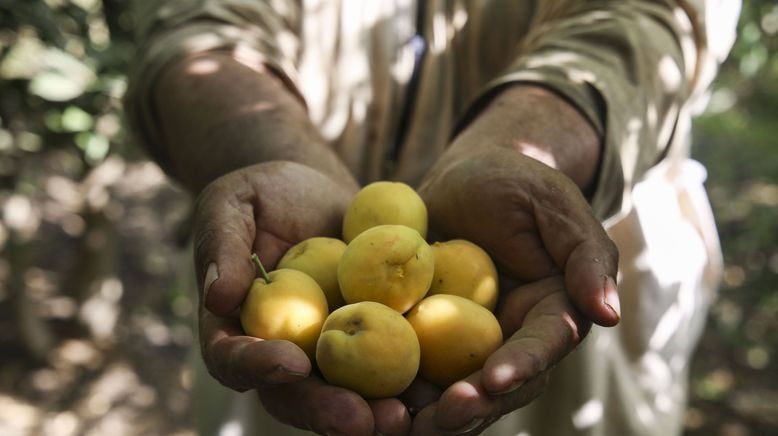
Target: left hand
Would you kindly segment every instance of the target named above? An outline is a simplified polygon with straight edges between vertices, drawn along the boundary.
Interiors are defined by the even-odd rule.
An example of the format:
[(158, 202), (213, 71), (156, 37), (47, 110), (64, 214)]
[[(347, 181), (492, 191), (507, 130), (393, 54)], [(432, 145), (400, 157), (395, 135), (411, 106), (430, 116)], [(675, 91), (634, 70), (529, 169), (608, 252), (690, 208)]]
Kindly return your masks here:
[(424, 408), (414, 419), (413, 432), (417, 434), (435, 434), (441, 432), (461, 434), (477, 434), (503, 415), (527, 404), (542, 392), (550, 369), (578, 345), (588, 331), (592, 321), (603, 326), (615, 326), (619, 318), (615, 281), (618, 259), (617, 249), (594, 216), (579, 187), (562, 172), (525, 155), (512, 148), (495, 145), (501, 142), (476, 128), (461, 134), (432, 169), (419, 190), (429, 209), (431, 228), (445, 238), (464, 238), (478, 244), (489, 252), (502, 272), (519, 281), (519, 285), (503, 296), (497, 312), (506, 340), (505, 344), (488, 359), (482, 370), (449, 387), (437, 401)]
[(257, 252), (268, 269), (274, 268), (278, 260), (289, 247), (312, 236), (335, 236), (339, 234), (343, 214), (356, 189), (348, 185), (344, 186), (318, 170), (291, 161), (272, 161), (245, 167), (227, 174), (210, 183), (199, 196), (195, 216), (195, 258), (198, 281), (202, 289), (209, 289), (200, 298), (199, 334), (203, 359), (211, 375), (224, 385), (238, 391), (256, 390), (266, 411), (277, 420), (296, 427), (321, 433), (360, 435), (379, 431), (385, 434), (404, 433), (411, 426), (410, 418), (403, 403), (393, 398), (366, 401), (355, 392), (328, 384), (312, 370), (312, 363), (301, 348), (289, 341), (257, 338), (244, 334), (237, 311), (257, 273), (249, 260), (251, 253)]

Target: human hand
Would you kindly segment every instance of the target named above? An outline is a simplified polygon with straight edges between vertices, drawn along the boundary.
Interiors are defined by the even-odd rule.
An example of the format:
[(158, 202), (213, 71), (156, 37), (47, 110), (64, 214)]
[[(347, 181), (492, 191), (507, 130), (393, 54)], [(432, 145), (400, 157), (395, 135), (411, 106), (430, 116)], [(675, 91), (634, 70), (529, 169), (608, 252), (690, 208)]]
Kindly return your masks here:
[(503, 295), (496, 313), (506, 339), (505, 344), (488, 358), (482, 369), (455, 383), (441, 392), (418, 379), (413, 388), (426, 394), (420, 401), (408, 403), (423, 407), (413, 420), (411, 435), (428, 435), (451, 434), (473, 435), (482, 432), (502, 416), (528, 404), (543, 392), (552, 368), (581, 342), (588, 332), (591, 323), (582, 317), (572, 305), (565, 290), (562, 276), (554, 276), (528, 284), (514, 287)]
[(589, 320), (604, 326), (614, 326), (619, 320), (619, 303), (615, 285), (618, 261), (618, 251), (602, 226), (593, 215), (579, 188), (562, 173), (534, 159), (505, 148), (484, 145), (452, 148), (428, 175), (419, 190), (428, 208), (431, 229), (443, 238), (466, 238), (487, 250), (504, 274), (526, 283), (561, 274), (572, 302)]
[(238, 310), (256, 274), (249, 257), (256, 251), (267, 268), (273, 268), (286, 250), (294, 244), (312, 236), (339, 236), (344, 211), (356, 190), (356, 186), (342, 186), (320, 172), (296, 163), (277, 161), (255, 165), (227, 174), (208, 185), (199, 196), (195, 216), (195, 264), (199, 286), (205, 290), (201, 298), (199, 327), (202, 356), (211, 375), (226, 386), (239, 391), (256, 389), (266, 410), (281, 422), (322, 433), (333, 432), (340, 434), (371, 434), (377, 429), (386, 434), (403, 433), (411, 424), (406, 408), (399, 400), (390, 399), (367, 402), (354, 392), (327, 384), (312, 372), (311, 362), (300, 348), (288, 341), (268, 340), (246, 336), (241, 328)]
[(507, 341), (487, 361), (482, 369), (445, 390), (438, 400), (425, 408), (414, 418), (413, 432), (417, 434), (435, 434), (442, 431), (476, 435), (501, 416), (527, 404), (542, 392), (549, 370), (578, 344), (588, 331), (591, 321), (607, 326), (616, 324), (619, 318), (615, 279), (618, 257), (615, 247), (591, 211), (579, 188), (561, 172), (512, 149), (491, 145), (488, 140), (483, 143), (454, 143), (430, 172), (419, 190), (429, 209), (431, 228), (444, 238), (465, 238), (485, 248), (492, 256), (501, 271), (519, 282), (518, 286), (503, 295), (497, 313)]

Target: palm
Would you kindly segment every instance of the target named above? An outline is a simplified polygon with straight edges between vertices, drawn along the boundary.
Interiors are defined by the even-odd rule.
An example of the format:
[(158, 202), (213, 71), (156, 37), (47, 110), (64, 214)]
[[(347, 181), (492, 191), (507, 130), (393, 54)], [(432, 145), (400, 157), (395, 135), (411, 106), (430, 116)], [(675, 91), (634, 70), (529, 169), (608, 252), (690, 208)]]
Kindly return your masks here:
[[(504, 272), (517, 279), (531, 281), (558, 274), (576, 244), (598, 224), (591, 217), (579, 224), (571, 221), (567, 213), (572, 210), (588, 212), (588, 205), (576, 187), (558, 172), (540, 163), (509, 150), (500, 149), (434, 173), (420, 189), (429, 209), (431, 226), (445, 237), (464, 237), (477, 243), (489, 251)], [(599, 228), (597, 234), (604, 232)]]
[[(249, 256), (255, 251), (259, 252), (261, 259), (271, 268), (289, 246), (306, 238), (319, 235), (335, 236), (339, 233), (342, 214), (350, 198), (350, 193), (346, 192), (323, 174), (303, 166), (289, 163), (274, 163), (258, 165), (228, 174), (207, 187), (200, 195), (196, 215), (197, 236), (196, 247), (198, 254), (211, 253), (207, 250), (200, 250), (202, 245), (220, 242), (214, 239), (227, 231), (236, 242), (235, 250), (241, 250), (231, 254), (232, 257)], [(199, 266), (203, 267), (207, 259), (198, 259)], [(229, 223), (222, 217), (230, 215)]]

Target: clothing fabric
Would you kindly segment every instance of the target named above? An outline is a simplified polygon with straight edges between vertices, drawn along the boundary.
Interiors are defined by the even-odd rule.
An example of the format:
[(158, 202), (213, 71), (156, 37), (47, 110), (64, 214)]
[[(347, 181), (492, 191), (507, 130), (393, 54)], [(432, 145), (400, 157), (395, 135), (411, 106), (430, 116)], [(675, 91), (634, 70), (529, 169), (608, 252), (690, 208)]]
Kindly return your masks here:
[[(707, 306), (718, 282), (721, 260), (716, 232), (703, 185), (705, 171), (689, 158), (691, 117), (703, 107), (710, 83), (734, 41), (740, 0), (616, 0), (610, 1), (538, 0), (428, 0), (174, 0), (146, 3), (140, 19), (140, 48), (127, 99), (127, 114), (136, 133), (159, 161), (166, 159), (152, 105), (155, 81), (165, 68), (183, 57), (211, 50), (227, 51), (237, 57), (267, 64), (304, 103), (313, 122), (361, 182), (392, 178), (416, 185), (461, 125), (477, 114), (480, 105), (502, 87), (514, 83), (533, 83), (555, 90), (582, 111), (603, 138), (603, 156), (591, 205), (620, 249), (619, 289), (622, 302), (622, 323), (611, 329), (594, 328), (588, 339), (555, 369), (548, 389), (537, 401), (495, 423), (486, 434), (567, 435), (664, 435), (680, 433), (686, 394), (688, 363), (703, 326)], [(218, 428), (254, 429), (249, 434), (296, 434), (260, 415), (260, 407), (253, 394), (237, 394), (212, 385), (203, 399), (222, 399), (208, 409), (215, 420), (204, 420), (204, 435)]]

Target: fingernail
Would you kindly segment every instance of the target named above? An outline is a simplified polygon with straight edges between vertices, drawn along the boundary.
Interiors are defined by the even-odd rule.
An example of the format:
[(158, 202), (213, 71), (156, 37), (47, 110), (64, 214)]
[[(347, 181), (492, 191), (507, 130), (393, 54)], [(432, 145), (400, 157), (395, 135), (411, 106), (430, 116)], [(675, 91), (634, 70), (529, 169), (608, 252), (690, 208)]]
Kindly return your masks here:
[(207, 268), (204, 282), (203, 295), (203, 301), (206, 301), (207, 296), (209, 292), (210, 288), (214, 281), (215, 281), (219, 278), (217, 265), (214, 263), (210, 263)]
[(277, 373), (283, 374), (300, 377), (306, 377), (310, 374), (306, 372), (295, 371), (288, 369), (284, 367), (281, 367), (277, 369)]
[(458, 434), (464, 434), (472, 431), (476, 429), (484, 423), (484, 418), (475, 418), (464, 426), (452, 431), (446, 433), (455, 435)]
[(605, 278), (604, 289), (604, 303), (611, 308), (611, 309), (616, 315), (619, 320), (621, 318), (620, 303), (619, 298), (614, 280), (609, 276)]

